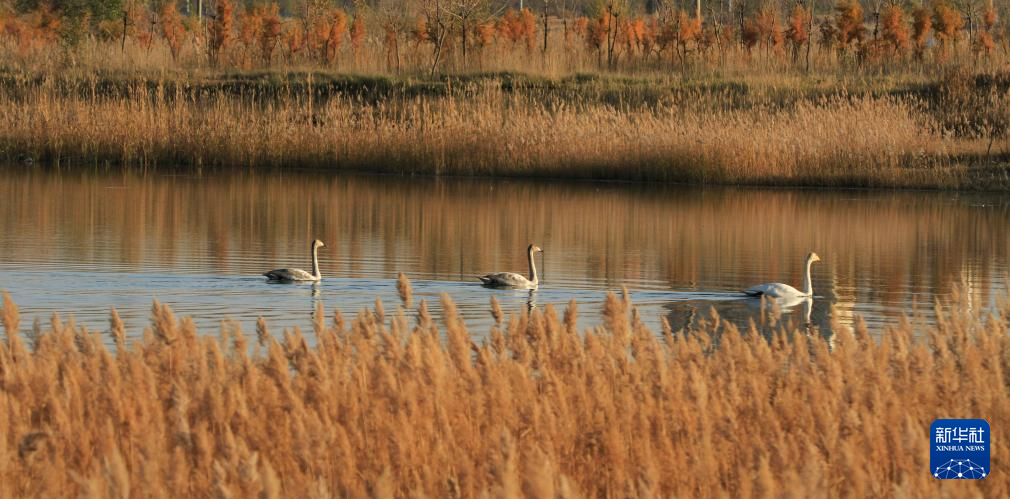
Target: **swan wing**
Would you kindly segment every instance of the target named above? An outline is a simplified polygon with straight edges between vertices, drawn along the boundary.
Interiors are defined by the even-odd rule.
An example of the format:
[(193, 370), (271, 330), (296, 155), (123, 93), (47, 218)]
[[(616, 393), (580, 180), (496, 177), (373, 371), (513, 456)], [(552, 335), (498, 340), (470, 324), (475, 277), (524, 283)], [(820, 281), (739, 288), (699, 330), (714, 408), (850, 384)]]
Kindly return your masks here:
[(786, 284), (780, 283), (767, 283), (754, 286), (743, 291), (744, 294), (754, 297), (767, 296), (775, 298), (786, 297), (804, 296), (804, 294), (795, 288)]
[(495, 273), (478, 277), (484, 285), (499, 287), (520, 287), (524, 288), (532, 286), (532, 282), (525, 277), (519, 274), (507, 272)]
[(317, 279), (310, 273), (300, 269), (276, 269), (262, 274), (270, 280), (285, 281), (313, 281)]

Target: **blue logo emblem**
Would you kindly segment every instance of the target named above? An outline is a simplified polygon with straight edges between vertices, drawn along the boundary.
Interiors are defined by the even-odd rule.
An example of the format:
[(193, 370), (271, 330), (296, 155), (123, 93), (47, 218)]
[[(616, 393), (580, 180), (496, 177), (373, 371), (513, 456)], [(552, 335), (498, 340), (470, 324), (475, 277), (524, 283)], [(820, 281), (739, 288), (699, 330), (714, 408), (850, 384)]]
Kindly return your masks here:
[(990, 426), (984, 419), (938, 419), (931, 424), (930, 466), (931, 472), (936, 479), (982, 479), (990, 474), (991, 439)]

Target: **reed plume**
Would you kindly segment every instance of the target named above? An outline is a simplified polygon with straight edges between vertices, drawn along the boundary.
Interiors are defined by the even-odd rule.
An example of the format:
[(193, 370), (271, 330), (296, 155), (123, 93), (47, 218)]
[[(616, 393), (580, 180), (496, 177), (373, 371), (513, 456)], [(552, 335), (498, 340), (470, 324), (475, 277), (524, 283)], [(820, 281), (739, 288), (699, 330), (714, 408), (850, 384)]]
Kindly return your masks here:
[[(834, 337), (809, 336), (770, 318), (740, 330), (711, 311), (690, 328), (658, 336), (644, 327), (626, 293), (607, 297), (605, 327), (576, 332), (574, 301), (560, 317), (552, 307), (513, 315), (485, 339), (471, 337), (446, 296), (443, 328), (427, 319), (423, 300), (413, 329), (368, 311), (347, 324), (337, 316), (308, 342), (297, 329), (285, 332), (283, 342), (259, 330), (264, 347), (250, 351), (237, 325), (225, 325), (218, 337), (194, 335), (189, 319), (177, 320), (166, 306), (153, 306), (151, 333), (114, 352), (81, 327), (55, 319), (31, 352), (0, 343), (0, 497), (92, 495), (111, 497), (197, 495), (329, 497), (370, 495), (479, 496), (759, 496), (787, 494), (802, 496), (1006, 496), (1009, 483), (994, 476), (949, 487), (928, 474), (929, 424), (938, 417), (984, 418), (996, 429), (1010, 424), (1010, 397), (1003, 374), (1010, 369), (1010, 300), (1000, 298), (990, 316), (970, 308), (963, 293), (937, 305), (938, 322), (929, 328), (906, 321), (882, 331), (833, 324)], [(995, 438), (992, 451), (995, 465), (1010, 449), (1006, 439)]]

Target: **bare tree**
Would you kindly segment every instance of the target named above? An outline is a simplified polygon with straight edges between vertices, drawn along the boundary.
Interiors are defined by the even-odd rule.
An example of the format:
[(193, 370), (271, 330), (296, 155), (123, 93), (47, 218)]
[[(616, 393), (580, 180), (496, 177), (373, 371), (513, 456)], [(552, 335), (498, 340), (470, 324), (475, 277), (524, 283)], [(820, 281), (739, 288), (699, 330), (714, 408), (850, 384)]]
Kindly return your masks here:
[(608, 66), (612, 68), (614, 64), (614, 50), (619, 33), (619, 18), (627, 13), (628, 9), (628, 0), (608, 0), (605, 9), (607, 15), (605, 28), (607, 37), (606, 41)]
[(438, 70), (439, 65), (442, 61), (446, 42), (450, 37), (455, 25), (454, 19), (450, 12), (450, 5), (454, 0), (419, 0), (421, 15), (425, 18), (427, 32), (429, 40), (432, 45), (432, 56), (430, 68), (430, 72), (433, 76)]
[(446, 12), (452, 20), (460, 25), (461, 41), (462, 65), (465, 68), (467, 64), (467, 38), (470, 30), (476, 22), (475, 18), (489, 9), (489, 0), (446, 0), (445, 4)]

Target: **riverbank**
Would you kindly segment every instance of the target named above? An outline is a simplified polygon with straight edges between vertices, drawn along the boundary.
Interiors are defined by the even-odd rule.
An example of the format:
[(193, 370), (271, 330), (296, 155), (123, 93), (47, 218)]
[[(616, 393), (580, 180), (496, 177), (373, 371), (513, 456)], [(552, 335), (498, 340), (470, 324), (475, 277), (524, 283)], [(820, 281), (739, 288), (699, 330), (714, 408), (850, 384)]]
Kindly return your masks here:
[[(934, 479), (929, 470), (930, 423), (937, 418), (983, 418), (994, 428), (1007, 427), (1010, 407), (1004, 374), (1010, 370), (1006, 320), (1010, 304), (999, 302), (993, 316), (972, 313), (970, 303), (956, 298), (937, 307), (945, 317), (935, 328), (901, 324), (884, 332), (838, 326), (829, 340), (797, 330), (764, 313), (743, 332), (714, 314), (694, 331), (647, 331), (627, 300), (610, 294), (604, 306), (603, 325), (589, 332), (576, 330), (577, 305), (507, 319), (494, 302), (489, 309), (497, 322), (482, 345), (474, 342), (448, 297), (443, 297), (444, 321), (436, 323), (402, 283), (400, 305), (363, 311), (352, 321), (317, 309), (315, 331), (306, 336), (296, 330), (276, 339), (262, 322), (253, 336), (226, 322), (220, 335), (200, 336), (189, 319), (178, 320), (168, 307), (155, 304), (144, 339), (129, 341), (118, 315), (112, 313), (107, 336), (55, 319), (25, 340), (18, 335), (18, 309), (6, 296), (0, 316), (8, 334), (0, 349), (0, 496), (259, 495), (263, 497), (396, 496), (473, 497), (485, 494), (573, 497), (596, 496), (862, 496), (885, 495), (974, 497), (1007, 495), (1006, 479), (951, 481)], [(1009, 451), (1006, 438), (992, 440), (992, 466), (1000, 466)]]
[(784, 76), (779, 79), (682, 80), (658, 77), (578, 76), (556, 79), (501, 73), (419, 80), (304, 73), (184, 73), (139, 75), (95, 72), (64, 75), (11, 73), (0, 76), (0, 158), (17, 164), (74, 166), (295, 168), (404, 174), (558, 178), (754, 185), (963, 189), (1010, 189), (1010, 145), (1007, 141), (1006, 77), (951, 72), (934, 80), (887, 78), (854, 80)]

